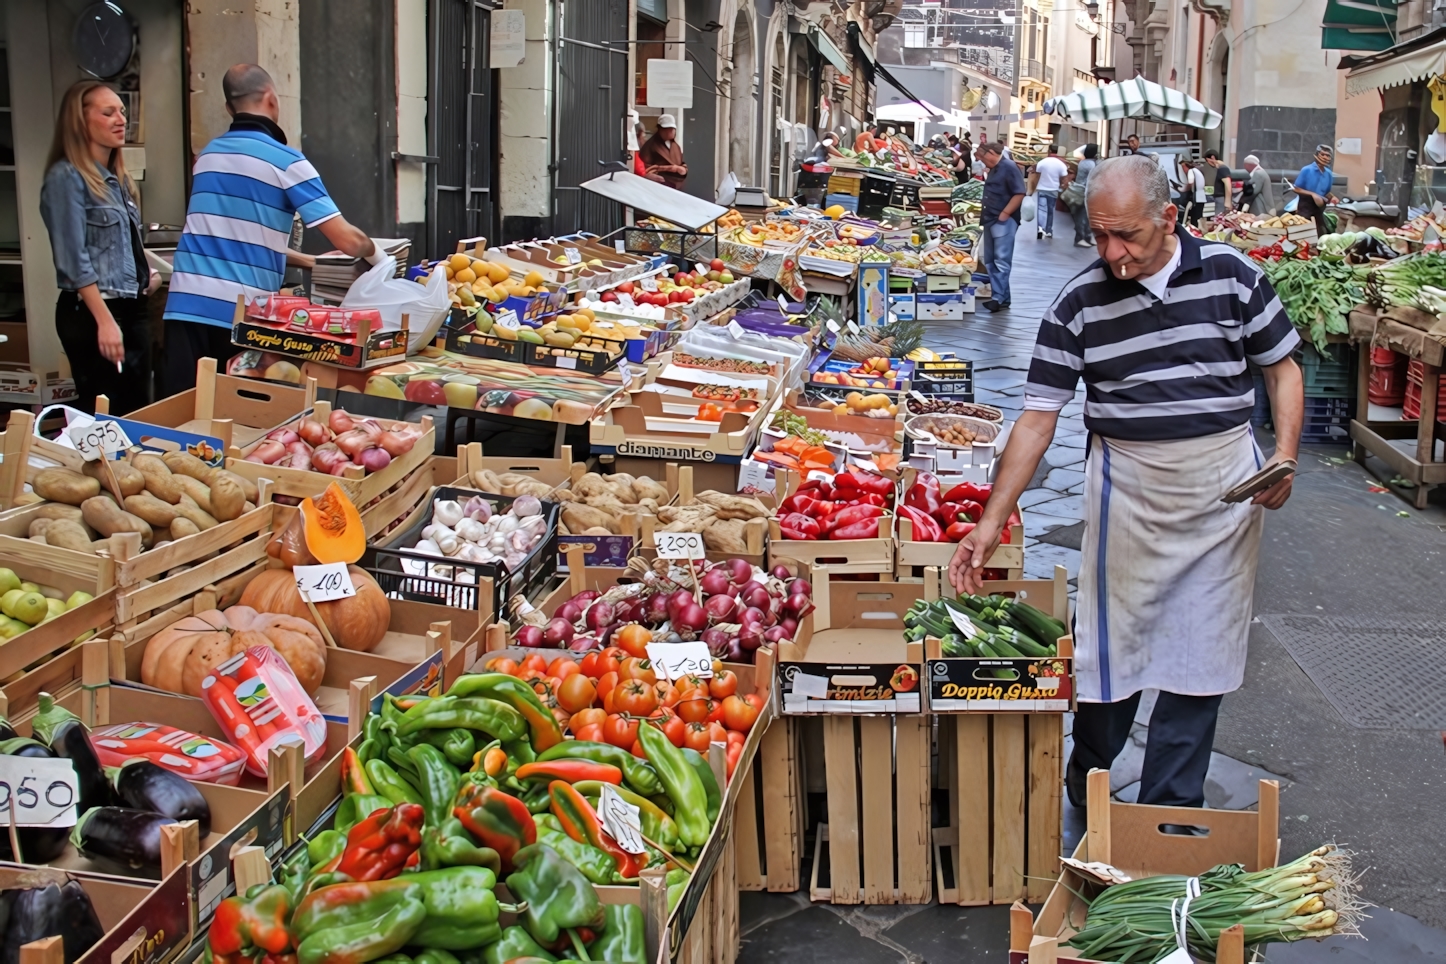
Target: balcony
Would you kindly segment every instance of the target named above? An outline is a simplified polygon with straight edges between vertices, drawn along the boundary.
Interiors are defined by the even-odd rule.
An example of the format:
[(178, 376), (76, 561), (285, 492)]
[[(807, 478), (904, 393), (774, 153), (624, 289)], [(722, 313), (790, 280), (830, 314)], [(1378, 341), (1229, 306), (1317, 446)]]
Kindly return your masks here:
[(1041, 61), (1034, 59), (1026, 59), (1024, 62), (1025, 68), (1023, 74), (1023, 78), (1046, 82), (1046, 77), (1045, 68)]

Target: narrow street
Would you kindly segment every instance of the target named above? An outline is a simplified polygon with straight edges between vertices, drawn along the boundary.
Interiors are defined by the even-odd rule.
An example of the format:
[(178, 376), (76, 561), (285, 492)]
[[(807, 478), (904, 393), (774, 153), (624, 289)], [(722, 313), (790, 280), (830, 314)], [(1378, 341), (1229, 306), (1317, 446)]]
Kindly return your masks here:
[[(1267, 518), (1255, 595), (1250, 657), (1244, 687), (1224, 699), (1206, 791), (1208, 806), (1227, 809), (1254, 808), (1258, 778), (1281, 781), (1281, 855), (1289, 859), (1329, 841), (1360, 851), (1365, 897), (1377, 905), (1363, 928), (1367, 942), (1342, 940), (1270, 946), (1270, 964), (1329, 962), (1446, 962), (1446, 882), (1436, 862), (1446, 858), (1446, 705), (1429, 674), (1446, 663), (1446, 597), (1440, 590), (1446, 570), (1446, 497), (1420, 513), (1379, 485), (1380, 462), (1356, 465), (1347, 446), (1306, 445), (1290, 503)], [(860, 962), (1002, 961), (1008, 946), (1008, 907), (848, 907), (810, 904), (804, 891), (795, 895), (744, 893), (741, 963), (800, 959)], [(961, 323), (930, 323), (927, 344), (975, 360), (977, 399), (1017, 417), (1039, 317), (1063, 284), (1095, 257), (1095, 251), (1071, 247), (1068, 227), (1040, 242), (1028, 225), (1018, 236), (1011, 311), (994, 316), (982, 310)], [(1056, 564), (1067, 566), (1072, 582), (1078, 571), (1085, 443), (1082, 394), (1062, 412), (1059, 433), (1024, 498), (1027, 578), (1050, 578)], [(1134, 800), (1151, 700), (1143, 700), (1131, 743), (1112, 769), (1116, 799)], [(1084, 828), (1083, 816), (1065, 802), (1065, 851), (1073, 851)], [(1268, 453), (1274, 441), (1262, 431), (1259, 444)], [(1395, 567), (1393, 560), (1416, 560), (1411, 569)], [(1328, 693), (1301, 667), (1304, 662), (1325, 685)]]

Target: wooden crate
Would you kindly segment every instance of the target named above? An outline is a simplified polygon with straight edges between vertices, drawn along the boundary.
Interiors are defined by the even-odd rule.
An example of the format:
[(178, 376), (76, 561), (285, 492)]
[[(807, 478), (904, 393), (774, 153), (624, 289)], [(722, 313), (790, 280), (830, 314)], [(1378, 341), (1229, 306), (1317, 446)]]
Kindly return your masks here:
[[(711, 562), (721, 562), (733, 558), (742, 558), (761, 568), (766, 560), (768, 520), (759, 518), (746, 521), (744, 528), (745, 552), (738, 553), (706, 548), (704, 557)], [(669, 504), (683, 506), (695, 504), (694, 466), (668, 463), (665, 483), (673, 497)], [(656, 532), (662, 526), (656, 517), (644, 512), (639, 518), (640, 532), (637, 545), (638, 554), (650, 561), (656, 557)], [(730, 490), (722, 490), (731, 494)]]
[[(967, 905), (996, 904), (1024, 900), (1035, 904), (1047, 896), (1060, 853), (1063, 780), (1063, 717), (1059, 714), (968, 714), (938, 717), (940, 778), (948, 790), (948, 826), (933, 830), (940, 903)], [(946, 887), (945, 870), (950, 869), (953, 887)]]
[(748, 891), (794, 892), (799, 889), (806, 823), (806, 795), (804, 789), (796, 720), (780, 717), (772, 722), (764, 734), (752, 766), (743, 774), (734, 821), (738, 889)]
[(566, 485), (575, 477), (587, 471), (586, 463), (573, 463), (572, 445), (560, 445), (558, 458), (490, 457), (484, 456), (482, 443), (474, 442), (457, 448), (456, 471), (452, 480), (447, 483), (469, 488), (480, 487), (470, 476), (473, 471), (491, 470), (499, 475), (511, 473), (530, 476), (555, 488)]
[[(810, 889), (810, 899), (838, 904), (919, 904), (931, 901), (931, 719), (923, 715), (877, 716), (822, 716), (824, 756), (827, 774), (827, 823), (818, 827)], [(828, 862), (828, 883), (820, 882), (826, 847)]]
[(128, 419), (218, 437), (229, 446), (249, 446), (275, 428), (286, 424), (303, 412), (313, 407), (316, 390), (315, 379), (308, 379), (305, 386), (291, 386), (217, 373), (216, 359), (204, 358), (197, 361), (196, 387), (161, 400), (127, 415)]
[[(823, 579), (831, 574), (874, 573), (894, 573), (894, 522), (891, 514), (886, 514), (880, 521), (878, 538), (847, 540), (789, 540), (784, 538), (777, 517), (769, 519), (769, 549), (771, 556), (808, 563), (818, 578)], [(771, 509), (797, 492), (801, 480), (797, 473), (785, 470), (776, 471), (775, 495), (771, 498), (766, 495), (757, 496)]]
[[(913, 541), (913, 523), (902, 516), (896, 516), (896, 576), (902, 580), (922, 579), (924, 568), (932, 566), (947, 569), (957, 547), (957, 543), (919, 542)], [(1025, 550), (1025, 537), (1021, 510), (1017, 510), (1020, 515), (1021, 522), (1008, 528), (1009, 542), (1000, 544), (986, 562), (984, 567), (1005, 570), (1007, 579), (1018, 580), (1023, 578), (1023, 565)]]

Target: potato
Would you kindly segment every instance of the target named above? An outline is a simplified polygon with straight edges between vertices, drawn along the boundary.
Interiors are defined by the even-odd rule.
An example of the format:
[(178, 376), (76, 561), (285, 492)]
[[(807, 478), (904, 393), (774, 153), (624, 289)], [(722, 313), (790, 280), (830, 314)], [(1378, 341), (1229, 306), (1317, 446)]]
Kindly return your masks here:
[(46, 518), (32, 519), (27, 534), (29, 537), (43, 536), (47, 528), (51, 525), (54, 520)]
[[(121, 490), (116, 496), (122, 499), (126, 496), (137, 494), (145, 489), (145, 477), (129, 463), (122, 461), (110, 461), (109, 465)], [(99, 460), (84, 463), (83, 472), (86, 476), (97, 479), (104, 486), (108, 487), (105, 475)]]
[(600, 474), (593, 472), (587, 472), (572, 483), (571, 488), (577, 498), (585, 500), (588, 496), (606, 495), (615, 497), (611, 487), (605, 481)]
[(211, 488), (205, 483), (201, 482), (193, 477), (182, 475), (175, 475), (175, 480), (185, 494), (202, 510), (213, 516), (215, 515), (211, 501)]
[(767, 518), (769, 513), (762, 503), (755, 499), (710, 490), (695, 494), (696, 502), (715, 507), (719, 519), (738, 519)]
[(208, 484), (213, 474), (216, 470), (198, 458), (187, 453), (177, 451), (165, 453), (162, 457), (163, 462), (170, 468), (173, 474), (189, 477)]
[(176, 507), (178, 516), (188, 520), (201, 531), (213, 528), (220, 523), (207, 512), (199, 507), (196, 502), (187, 495), (183, 495), (181, 500)]
[(734, 554), (743, 554), (747, 552), (747, 546), (744, 537), (744, 521), (736, 519), (716, 519), (701, 532), (707, 549)]
[(571, 531), (567, 527), (563, 522), (559, 521), (558, 526), (558, 535), (572, 535)]
[(633, 486), (633, 477), (625, 473), (616, 473), (609, 477), (604, 477), (604, 482), (617, 498), (625, 504), (633, 504), (637, 503), (638, 495)]
[(119, 508), (111, 500), (101, 497), (97, 497), (84, 501), (82, 508), (86, 524), (106, 538), (121, 532), (135, 532), (140, 534), (144, 545), (149, 546), (154, 540), (154, 534), (150, 525), (141, 518)]
[(666, 503), (670, 497), (667, 488), (663, 485), (645, 476), (641, 476), (633, 479), (632, 486), (638, 502), (648, 499), (652, 499), (659, 503)]
[(31, 485), (35, 492), (47, 501), (62, 503), (74, 506), (79, 506), (88, 499), (98, 495), (101, 487), (98, 480), (66, 468), (51, 468), (40, 471)]
[(545, 483), (529, 479), (513, 486), (512, 496), (531, 495), (540, 499), (551, 497), (553, 487)]
[(177, 516), (176, 507), (148, 493), (141, 493), (126, 497), (124, 505), (126, 511), (140, 518), (157, 529), (168, 528)]
[(95, 552), (90, 534), (80, 523), (70, 520), (52, 520), (45, 531), (45, 541), (49, 545), (92, 554)]
[(717, 518), (717, 512), (712, 506), (702, 505), (679, 506), (665, 506), (659, 510), (658, 519), (665, 524), (658, 531), (679, 532), (703, 532), (707, 526)]
[(552, 493), (549, 497), (554, 501), (561, 502), (570, 502), (579, 501), (577, 495), (569, 489), (565, 488), (559, 488)]
[(570, 532), (579, 533), (591, 528), (606, 528), (610, 532), (616, 532), (616, 522), (611, 516), (599, 509), (578, 503), (566, 503), (562, 509), (562, 519)]
[(68, 505), (60, 503), (42, 503), (30, 513), (31, 519), (67, 519), (80, 523), (82, 519), (82, 512), (78, 505)]
[(180, 501), (181, 490), (171, 470), (160, 457), (152, 454), (143, 453), (132, 456), (132, 465), (144, 475), (146, 482), (146, 490), (152, 495), (164, 502), (173, 505)]
[(169, 533), (172, 540), (179, 540), (187, 536), (197, 534), (201, 531), (197, 524), (188, 518), (178, 515), (169, 526)]
[(259, 502), (260, 495), (258, 486), (253, 481), (235, 473), (226, 470), (218, 469), (213, 473), (212, 483), (213, 489), (215, 480), (218, 476), (228, 478), (238, 484), (243, 492), (245, 501), (252, 503)]
[(227, 473), (218, 472), (213, 475), (209, 494), (210, 498), (211, 514), (220, 522), (232, 521), (243, 513), (246, 500), (242, 487)]

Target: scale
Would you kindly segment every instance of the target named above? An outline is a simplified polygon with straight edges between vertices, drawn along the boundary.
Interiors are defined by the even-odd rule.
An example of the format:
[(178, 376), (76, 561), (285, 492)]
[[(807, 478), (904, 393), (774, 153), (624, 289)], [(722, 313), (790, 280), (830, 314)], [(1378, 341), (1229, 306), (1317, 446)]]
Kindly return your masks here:
[(739, 187), (736, 192), (735, 201), (735, 206), (765, 208), (769, 206), (769, 200), (766, 191), (760, 187)]

